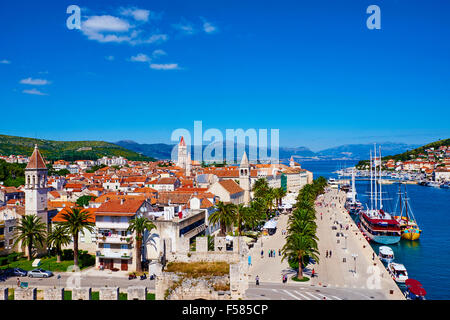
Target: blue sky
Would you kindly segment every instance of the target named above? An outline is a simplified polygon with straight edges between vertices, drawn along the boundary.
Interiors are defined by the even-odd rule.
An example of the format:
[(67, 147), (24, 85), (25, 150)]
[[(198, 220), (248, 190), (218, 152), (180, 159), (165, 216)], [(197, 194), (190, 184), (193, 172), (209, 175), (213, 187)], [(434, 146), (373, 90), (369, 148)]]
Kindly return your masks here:
[[(319, 1), (239, 1), (235, 0), (181, 1), (17, 1), (0, 3), (0, 103), (2, 118), (0, 133), (57, 140), (100, 140), (113, 141), (128, 139), (143, 143), (169, 142), (171, 132), (178, 128), (193, 129), (193, 120), (201, 120), (205, 128), (279, 129), (281, 146), (306, 146), (314, 150), (342, 144), (390, 141), (412, 143), (425, 143), (450, 136), (450, 25), (448, 1), (361, 0)], [(68, 30), (66, 9), (71, 3), (81, 7), (82, 30)], [(373, 3), (381, 8), (381, 30), (368, 30), (366, 8)]]

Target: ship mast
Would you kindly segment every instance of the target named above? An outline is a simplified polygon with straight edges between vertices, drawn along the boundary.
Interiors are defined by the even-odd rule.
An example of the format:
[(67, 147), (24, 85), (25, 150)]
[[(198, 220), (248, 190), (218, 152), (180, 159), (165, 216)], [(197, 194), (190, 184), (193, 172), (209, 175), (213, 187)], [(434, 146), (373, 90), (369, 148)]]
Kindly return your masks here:
[(373, 184), (372, 167), (372, 152), (370, 149), (370, 198), (371, 210), (373, 210)]
[(378, 184), (377, 177), (377, 163), (376, 158), (377, 160), (376, 149), (376, 144), (374, 144), (374, 198), (375, 210), (378, 211), (377, 196), (377, 187), (378, 189), (377, 182)]
[(379, 172), (379, 205), (380, 211), (383, 207), (382, 202), (382, 192), (381, 175), (382, 171), (381, 164), (382, 164), (381, 159), (381, 146), (379, 146), (379, 161), (380, 159), (379, 167), (380, 165)]

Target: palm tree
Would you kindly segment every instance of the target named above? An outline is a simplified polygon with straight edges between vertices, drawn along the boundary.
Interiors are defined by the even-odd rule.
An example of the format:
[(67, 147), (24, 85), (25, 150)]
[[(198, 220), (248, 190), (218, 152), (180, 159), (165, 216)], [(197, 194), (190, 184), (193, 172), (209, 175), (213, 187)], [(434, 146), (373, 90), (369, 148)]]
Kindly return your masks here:
[(32, 251), (34, 247), (38, 244), (42, 247), (44, 244), (45, 237), (47, 228), (46, 224), (42, 221), (40, 217), (33, 215), (24, 215), (15, 229), (14, 240), (15, 238), (14, 246), (21, 242), (22, 248), (27, 247), (28, 249), (28, 260), (32, 260)]
[(288, 258), (288, 261), (298, 261), (298, 265), (297, 276), (298, 279), (303, 279), (303, 259), (307, 256), (314, 259), (317, 263), (319, 260), (318, 253), (318, 248), (317, 243), (311, 236), (299, 234), (295, 234), (289, 235), (286, 239), (286, 243), (282, 249), (282, 261), (286, 258)]
[[(274, 189), (269, 187), (266, 191), (264, 198), (266, 205), (266, 211), (268, 208), (268, 213), (270, 214), (273, 208), (273, 201), (275, 200), (275, 196)], [(267, 218), (268, 220), (268, 215)]]
[(220, 200), (216, 206), (216, 211), (209, 217), (209, 221), (213, 224), (220, 223), (220, 234), (221, 236), (225, 236), (227, 227), (231, 226), (235, 221), (236, 215), (235, 217), (234, 205), (230, 203), (225, 204), (221, 201)]
[(150, 231), (157, 228), (154, 223), (150, 221), (147, 217), (141, 216), (137, 216), (129, 221), (129, 226), (127, 230), (131, 232), (136, 232), (136, 247), (135, 245), (136, 252), (135, 256), (137, 261), (137, 272), (142, 272), (142, 262), (141, 264), (142, 256), (142, 246), (143, 238), (145, 231)]
[(72, 208), (65, 210), (62, 215), (62, 219), (64, 220), (61, 224), (67, 233), (71, 235), (73, 239), (74, 265), (78, 267), (78, 241), (79, 233), (85, 234), (85, 229), (89, 231), (89, 232), (93, 232), (95, 224), (91, 221), (92, 215), (89, 211), (79, 207), (72, 207)]
[(275, 188), (274, 190), (274, 194), (277, 201), (277, 206), (279, 207), (282, 203), (282, 199), (286, 194), (286, 190), (285, 192), (284, 188), (280, 187), (281, 188)]
[(265, 195), (269, 188), (268, 182), (267, 179), (263, 178), (259, 178), (261, 179), (256, 180), (253, 186), (253, 190), (255, 198), (263, 198)]
[(47, 239), (47, 243), (49, 246), (53, 246), (56, 248), (57, 258), (57, 263), (61, 263), (61, 248), (62, 246), (70, 244), (71, 238), (67, 231), (65, 227), (61, 225), (55, 225), (55, 228), (48, 234)]

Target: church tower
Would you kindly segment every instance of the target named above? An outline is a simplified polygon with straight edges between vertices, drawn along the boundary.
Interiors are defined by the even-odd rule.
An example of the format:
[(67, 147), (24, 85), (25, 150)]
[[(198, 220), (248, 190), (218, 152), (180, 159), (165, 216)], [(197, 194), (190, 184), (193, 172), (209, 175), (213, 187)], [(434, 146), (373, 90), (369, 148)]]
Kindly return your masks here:
[(293, 156), (291, 156), (289, 164), (289, 167), (293, 168), (294, 166), (295, 168), (295, 162)]
[(186, 176), (190, 176), (191, 172), (191, 161), (190, 152), (187, 151), (187, 148), (183, 135), (180, 140), (180, 142), (178, 146), (178, 153), (177, 166), (180, 167), (185, 170), (185, 174)]
[(47, 173), (48, 171), (44, 161), (36, 144), (34, 151), (25, 170), (25, 215), (36, 215), (41, 218), (43, 222), (47, 224)]
[(239, 184), (242, 189), (244, 189), (244, 202), (247, 206), (250, 202), (251, 182), (250, 175), (250, 168), (247, 156), (245, 150), (243, 156), (244, 157), (242, 157), (239, 170)]

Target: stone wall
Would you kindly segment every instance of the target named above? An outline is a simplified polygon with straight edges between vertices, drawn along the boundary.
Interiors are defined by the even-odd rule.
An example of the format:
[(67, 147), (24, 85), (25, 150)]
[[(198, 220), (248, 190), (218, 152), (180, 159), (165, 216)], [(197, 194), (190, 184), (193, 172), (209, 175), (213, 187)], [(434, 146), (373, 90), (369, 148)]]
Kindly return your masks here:
[(14, 293), (14, 300), (36, 300), (37, 298), (37, 289), (35, 288), (15, 288)]
[(104, 287), (99, 289), (99, 299), (102, 300), (119, 300), (119, 288), (117, 287)]
[(8, 300), (8, 296), (9, 290), (8, 288), (1, 287), (0, 290), (0, 301), (3, 300)]
[(53, 288), (49, 289), (45, 289), (44, 292), (44, 300), (63, 300), (64, 298), (64, 289), (62, 288), (57, 289)]
[(72, 291), (72, 300), (91, 300), (92, 296), (92, 289), (90, 288), (73, 288)]
[(193, 300), (197, 299), (214, 300), (229, 300), (232, 298), (229, 290), (225, 291), (215, 289), (214, 286), (220, 285), (225, 286), (229, 285), (230, 279), (228, 275), (222, 276), (191, 278), (184, 278), (174, 273), (163, 272), (161, 275), (157, 276), (155, 286), (155, 300)]
[(197, 237), (196, 240), (196, 252), (208, 252), (208, 237)]
[(147, 292), (147, 288), (145, 287), (128, 287), (127, 292), (127, 299), (130, 300), (146, 300)]

